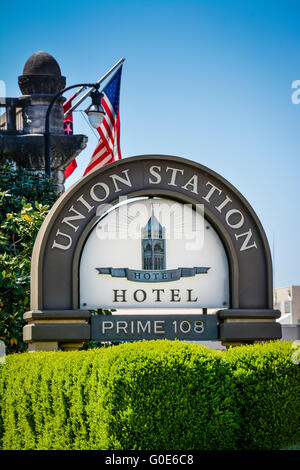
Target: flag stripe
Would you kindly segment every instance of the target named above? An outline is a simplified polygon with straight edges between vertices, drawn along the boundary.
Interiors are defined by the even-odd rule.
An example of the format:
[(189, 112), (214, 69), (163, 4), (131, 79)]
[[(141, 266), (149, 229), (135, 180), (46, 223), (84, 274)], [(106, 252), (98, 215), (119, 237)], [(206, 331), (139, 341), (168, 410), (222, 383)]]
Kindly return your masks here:
[[(71, 113), (64, 121), (64, 133), (67, 135), (73, 135), (73, 114)], [(66, 168), (64, 171), (65, 178), (67, 179), (74, 171), (77, 167), (77, 163), (75, 158)], [(64, 103), (63, 108), (63, 112), (65, 113), (70, 109), (72, 105), (72, 100), (77, 96), (76, 92), (69, 100)]]
[(77, 163), (75, 158), (66, 168), (64, 172), (65, 176), (65, 178), (68, 178), (73, 172), (77, 167)]
[(102, 124), (97, 130), (99, 134), (99, 140), (97, 146), (92, 155), (89, 163), (84, 173), (84, 176), (108, 163), (121, 159), (120, 142), (120, 128), (119, 105), (120, 81), (121, 79), (122, 65), (113, 76), (103, 90), (103, 96), (101, 101), (105, 114)]
[(112, 161), (113, 161), (113, 157), (111, 153), (107, 153), (106, 151), (105, 155), (103, 155), (101, 159), (98, 159), (88, 166), (84, 174), (85, 175), (92, 171), (93, 170), (97, 169)]
[(121, 157), (120, 142), (120, 119), (119, 112), (118, 110), (116, 125), (116, 130), (118, 137), (117, 142), (117, 146), (118, 158), (120, 161)]
[(110, 108), (106, 100), (104, 99), (102, 99), (101, 103), (106, 113), (106, 118), (107, 116), (112, 123), (113, 123), (115, 119), (115, 114), (113, 110), (113, 109)]
[(106, 147), (103, 145), (100, 150), (98, 148), (98, 151), (94, 154), (96, 155), (93, 155), (91, 159), (90, 164), (94, 162), (94, 161), (98, 159), (105, 153), (107, 153)]
[(110, 125), (104, 117), (104, 119), (102, 125), (102, 131), (106, 136), (106, 138), (108, 142), (113, 139), (113, 137), (114, 125), (110, 123)]

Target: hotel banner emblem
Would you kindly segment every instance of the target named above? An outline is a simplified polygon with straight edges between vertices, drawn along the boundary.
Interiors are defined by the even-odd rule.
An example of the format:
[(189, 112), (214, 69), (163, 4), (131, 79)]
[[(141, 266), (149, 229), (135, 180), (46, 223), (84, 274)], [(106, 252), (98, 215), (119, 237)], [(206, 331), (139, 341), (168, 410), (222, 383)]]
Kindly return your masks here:
[(103, 268), (95, 268), (101, 274), (111, 275), (113, 277), (122, 278), (126, 278), (130, 281), (141, 282), (167, 282), (179, 280), (182, 277), (193, 277), (197, 274), (206, 274), (210, 268), (208, 267), (195, 267), (191, 268), (185, 267), (180, 267), (176, 269), (163, 270), (157, 271), (153, 270), (136, 270), (125, 268), (116, 268), (107, 267)]

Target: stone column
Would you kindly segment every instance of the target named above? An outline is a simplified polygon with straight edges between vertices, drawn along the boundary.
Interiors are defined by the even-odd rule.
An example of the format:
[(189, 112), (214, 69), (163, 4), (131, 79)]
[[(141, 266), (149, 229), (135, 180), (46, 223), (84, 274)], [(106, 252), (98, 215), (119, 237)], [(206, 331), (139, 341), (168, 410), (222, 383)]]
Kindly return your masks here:
[(259, 342), (263, 342), (272, 338), (281, 338), (281, 325), (275, 321), (280, 317), (280, 311), (276, 310), (259, 309), (224, 309), (217, 312), (219, 322), (220, 338), (222, 345), (228, 348), (232, 346), (239, 346), (247, 344), (253, 344)]
[[(28, 168), (34, 171), (45, 171), (45, 162), (44, 149), (45, 141), (44, 137), (46, 113), (49, 105), (55, 95), (66, 87), (66, 78), (62, 76), (60, 68), (56, 60), (51, 55), (41, 51), (32, 55), (27, 61), (24, 67), (23, 74), (18, 77), (18, 81), (22, 96), (15, 99), (16, 103), (14, 110), (18, 107), (22, 108), (23, 130), (2, 134), (0, 133), (0, 163), (10, 161), (20, 167)], [(64, 97), (58, 97), (51, 111), (50, 118), (51, 148), (51, 163), (52, 177), (60, 194), (64, 191), (64, 170), (79, 153), (86, 147), (87, 137), (83, 135), (64, 135), (64, 116), (63, 109)], [(8, 107), (7, 119), (11, 118)]]
[[(35, 94), (37, 95), (25, 95), (19, 99), (20, 104), (22, 104), (23, 130), (24, 134), (40, 134), (45, 132), (45, 120), (48, 107), (54, 96), (50, 94), (46, 95)], [(66, 99), (63, 97), (58, 97), (51, 111), (50, 120), (50, 130), (52, 134), (64, 135), (64, 122), (63, 103)]]
[(23, 317), (27, 324), (23, 329), (23, 340), (28, 343), (28, 352), (43, 351), (56, 351), (59, 349), (66, 351), (76, 350), (81, 348), (85, 341), (90, 341), (90, 327), (89, 320), (92, 314), (88, 311), (76, 310), (46, 311), (34, 310), (25, 313)]

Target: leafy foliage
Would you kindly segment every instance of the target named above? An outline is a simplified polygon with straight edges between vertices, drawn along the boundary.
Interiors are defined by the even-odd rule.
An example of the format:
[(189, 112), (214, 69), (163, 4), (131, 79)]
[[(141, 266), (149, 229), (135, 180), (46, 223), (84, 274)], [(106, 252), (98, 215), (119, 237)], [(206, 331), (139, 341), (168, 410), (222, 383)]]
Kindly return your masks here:
[(22, 340), (23, 315), (25, 311), (29, 309), (30, 283), (30, 262), (34, 242), (39, 229), (51, 206), (57, 198), (52, 181), (48, 180), (44, 175), (34, 173), (24, 169), (14, 170), (10, 165), (4, 165), (0, 170), (0, 307), (0, 340), (5, 341), (8, 352), (25, 351), (25, 345)]
[(300, 442), (300, 364), (294, 364), (292, 358), (294, 350), (289, 343), (279, 341), (271, 343), (259, 344), (250, 347), (230, 349), (224, 357), (230, 365), (234, 381), (239, 392), (237, 396), (238, 404), (242, 412), (242, 421), (243, 449), (278, 449)]
[(7, 356), (6, 365), (0, 366), (0, 391), (3, 449), (116, 449), (173, 450), (210, 449), (258, 449), (279, 448), (299, 442), (299, 399), (300, 367), (291, 361), (291, 347), (289, 343), (277, 342), (261, 345), (239, 347), (225, 352), (218, 352), (202, 346), (174, 341), (163, 340), (126, 343), (108, 348), (92, 349), (87, 351), (28, 353)]

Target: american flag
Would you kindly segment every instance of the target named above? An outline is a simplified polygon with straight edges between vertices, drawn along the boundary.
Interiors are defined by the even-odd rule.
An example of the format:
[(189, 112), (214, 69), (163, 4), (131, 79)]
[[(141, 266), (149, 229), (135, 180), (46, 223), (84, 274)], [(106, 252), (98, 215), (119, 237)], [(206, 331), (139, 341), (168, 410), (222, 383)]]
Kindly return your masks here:
[(85, 171), (84, 176), (93, 171), (113, 161), (121, 159), (120, 144), (120, 127), (119, 106), (120, 84), (121, 81), (122, 65), (113, 76), (109, 82), (102, 91), (103, 95), (101, 103), (105, 111), (105, 115), (102, 124), (97, 130), (100, 136), (97, 146)]
[[(73, 135), (73, 117), (72, 113), (68, 115), (68, 116), (64, 121), (64, 134), (69, 135)], [(74, 159), (66, 168), (64, 172), (65, 178), (67, 179), (73, 172), (76, 169), (77, 165), (76, 159)], [(63, 108), (64, 114), (71, 108), (72, 104), (72, 100), (77, 96), (78, 92), (77, 91), (65, 104), (64, 102)]]

